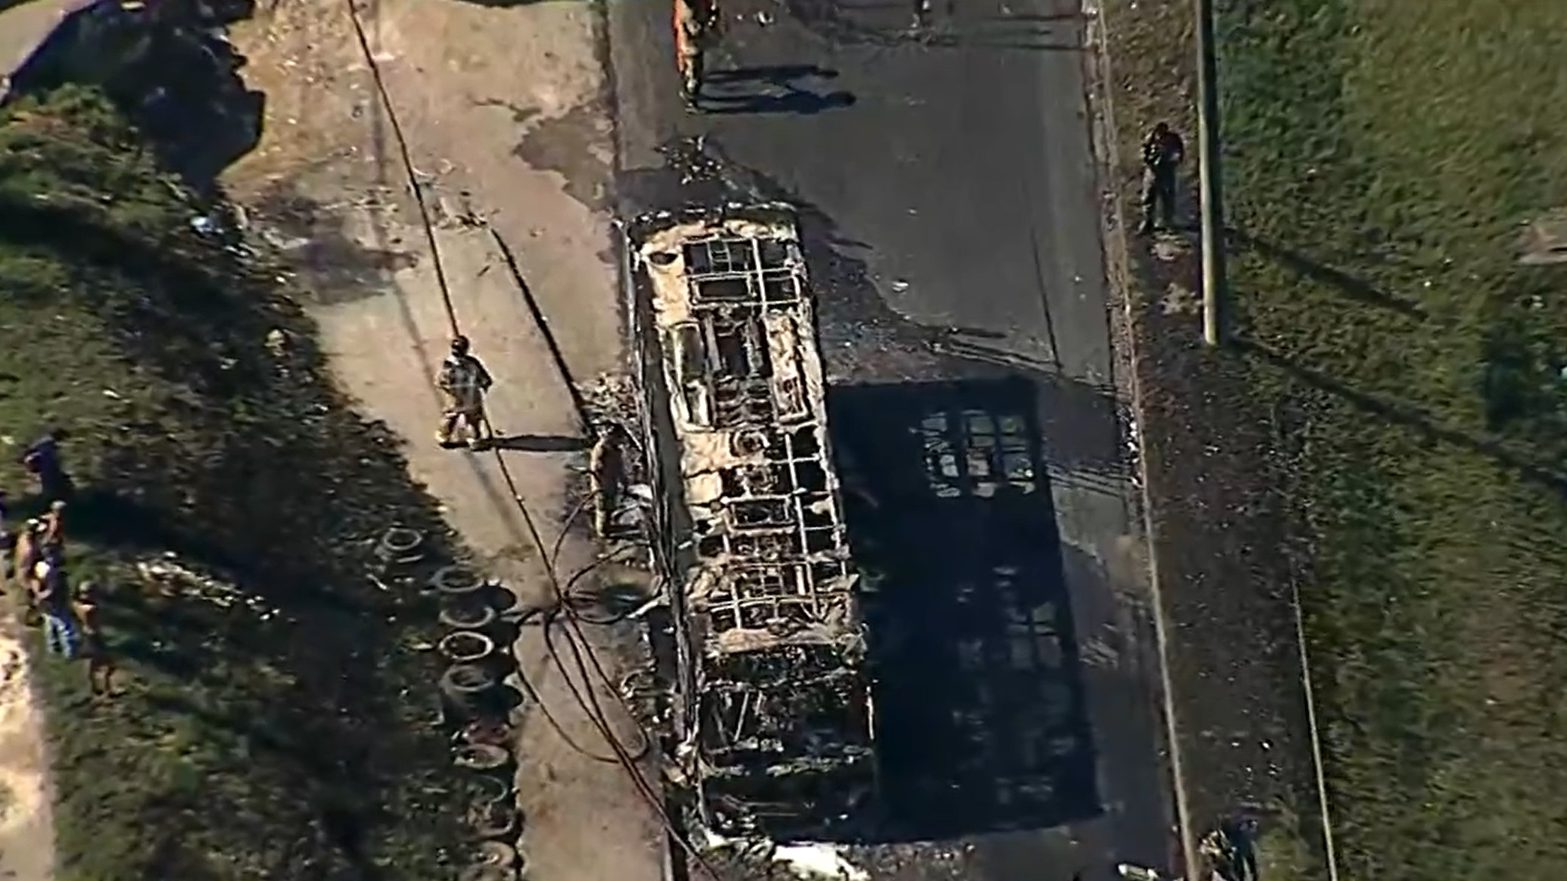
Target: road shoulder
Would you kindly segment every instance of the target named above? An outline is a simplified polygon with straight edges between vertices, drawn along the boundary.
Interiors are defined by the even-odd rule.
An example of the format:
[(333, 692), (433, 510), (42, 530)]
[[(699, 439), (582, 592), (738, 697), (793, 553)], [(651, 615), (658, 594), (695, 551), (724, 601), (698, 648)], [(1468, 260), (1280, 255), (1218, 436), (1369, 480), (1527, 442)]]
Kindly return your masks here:
[[(1244, 363), (1203, 349), (1200, 328), (1200, 273), (1195, 232), (1136, 237), (1126, 223), (1137, 214), (1138, 152), (1143, 130), (1162, 118), (1195, 142), (1194, 65), (1190, 11), (1186, 5), (1106, 0), (1098, 10), (1097, 102), (1099, 146), (1107, 183), (1107, 263), (1119, 315), (1118, 352), (1134, 414), (1153, 592), (1161, 627), (1165, 711), (1187, 872), (1197, 872), (1195, 841), (1227, 817), (1250, 816), (1260, 820), (1263, 845), (1281, 851), (1314, 853), (1321, 839), (1293, 609), (1291, 573), (1285, 552), (1287, 517), (1280, 492), (1286, 455), (1277, 414), (1262, 412), (1249, 401)], [(1183, 217), (1196, 218), (1195, 208), (1183, 200)], [(1295, 877), (1317, 877), (1307, 865)]]

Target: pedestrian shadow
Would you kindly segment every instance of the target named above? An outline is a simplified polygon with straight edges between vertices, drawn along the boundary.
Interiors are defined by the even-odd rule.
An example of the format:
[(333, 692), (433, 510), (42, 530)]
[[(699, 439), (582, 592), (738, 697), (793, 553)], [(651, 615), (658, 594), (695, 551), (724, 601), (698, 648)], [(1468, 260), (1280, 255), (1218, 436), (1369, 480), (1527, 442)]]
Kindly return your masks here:
[(779, 113), (808, 115), (832, 109), (851, 106), (857, 101), (853, 94), (843, 90), (828, 92), (813, 90), (801, 81), (836, 79), (837, 71), (806, 65), (779, 65), (715, 71), (706, 75), (697, 102), (698, 109), (711, 114), (756, 114)]
[[(961, 48), (1007, 50), (1076, 52), (1086, 48), (1081, 42), (1053, 40), (1039, 40), (1029, 39), (1029, 35), (1010, 37), (989, 36), (982, 31), (966, 32), (914, 32), (907, 38), (911, 42), (932, 48), (955, 49)], [(1047, 32), (1036, 36), (1051, 36)]]
[(886, 48), (909, 46), (949, 49), (1047, 51), (1082, 51), (1082, 27), (1087, 18), (1082, 12), (1038, 14), (959, 15), (956, 2), (933, 2), (926, 8), (914, 1), (849, 3), (838, 0), (787, 0), (792, 16), (808, 28), (841, 45), (874, 45)]
[(470, 448), (477, 450), (489, 450), (493, 449), (536, 452), (572, 452), (586, 449), (588, 444), (586, 439), (574, 436), (545, 434), (541, 435), (519, 434), (515, 435), (497, 437), (475, 441)]

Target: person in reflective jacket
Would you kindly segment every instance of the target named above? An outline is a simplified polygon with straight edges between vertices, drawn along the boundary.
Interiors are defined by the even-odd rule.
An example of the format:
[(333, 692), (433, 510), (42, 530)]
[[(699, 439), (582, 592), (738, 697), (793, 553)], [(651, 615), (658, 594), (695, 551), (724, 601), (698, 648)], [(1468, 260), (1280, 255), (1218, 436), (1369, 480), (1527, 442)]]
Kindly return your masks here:
[[(450, 354), (442, 363), (437, 382), (443, 397), (443, 414), (437, 433), (437, 440), (444, 447), (464, 446), (482, 437), (484, 417), (484, 396), (493, 385), (493, 379), (480, 361), (470, 353), (470, 343), (466, 337), (459, 335), (452, 340)], [(459, 434), (459, 422), (464, 430)]]

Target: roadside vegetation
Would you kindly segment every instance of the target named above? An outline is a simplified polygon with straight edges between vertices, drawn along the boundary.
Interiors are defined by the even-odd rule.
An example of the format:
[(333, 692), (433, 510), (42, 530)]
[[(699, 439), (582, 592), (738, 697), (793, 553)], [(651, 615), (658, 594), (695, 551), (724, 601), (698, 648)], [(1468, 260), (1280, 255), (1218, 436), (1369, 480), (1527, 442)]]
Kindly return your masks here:
[(1221, 0), (1219, 18), (1231, 287), (1252, 388), (1297, 427), (1288, 494), (1304, 542), (1300, 580), (1319, 711), (1326, 725), (1326, 765), (1342, 876), (1393, 881), (1490, 877), (1553, 880), (1567, 870), (1567, 639), (1567, 266), (1520, 265), (1519, 235), (1525, 223), (1567, 206), (1567, 123), (1556, 109), (1567, 104), (1567, 5), (1557, 0), (1267, 0)]
[[(276, 275), (221, 232), (224, 216), (155, 166), (153, 154), (97, 92), (71, 88), (0, 111), (0, 450), (0, 481), (27, 515), (40, 508), (16, 460), (22, 447), (50, 426), (71, 430), (63, 452), (79, 488), (68, 514), (71, 575), (104, 585), (101, 612), (110, 651), (120, 669), (113, 698), (91, 697), (83, 665), (49, 657), (37, 632), (28, 634), (47, 717), (61, 881), (237, 881), (241, 879), (426, 879), (450, 876), (460, 833), (446, 744), (435, 724), (434, 612), (415, 597), (383, 591), (366, 578), (371, 540), (394, 521), (424, 529), (438, 548), (448, 541), (432, 502), (410, 482), (389, 431), (358, 418), (330, 382), (307, 320), (279, 291)], [(137, 564), (168, 557), (214, 577), (209, 583), (149, 578)]]

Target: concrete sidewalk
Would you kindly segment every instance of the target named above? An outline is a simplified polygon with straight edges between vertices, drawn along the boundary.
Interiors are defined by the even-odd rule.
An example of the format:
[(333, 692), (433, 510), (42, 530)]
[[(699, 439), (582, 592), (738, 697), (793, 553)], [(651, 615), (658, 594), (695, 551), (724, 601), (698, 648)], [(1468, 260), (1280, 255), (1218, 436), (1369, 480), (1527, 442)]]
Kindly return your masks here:
[(79, 0), (25, 0), (14, 5), (0, 2), (0, 80), (9, 75), (55, 28), (69, 9), (79, 4)]
[[(498, 382), (488, 404), (496, 432), (519, 441), (502, 455), (549, 543), (561, 533), (585, 456), (584, 438), (571, 393), (488, 230), (492, 228), (511, 245), (573, 376), (583, 384), (622, 367), (622, 345), (608, 203), (612, 150), (595, 12), (584, 4), (539, 4), (511, 8), (395, 0), (361, 6), (368, 33), (432, 210), (458, 322)], [(234, 41), (250, 59), (246, 81), (267, 94), (266, 129), (259, 148), (231, 171), (227, 183), (299, 273), (338, 377), (363, 405), (404, 439), (412, 471), (444, 505), (448, 519), (490, 570), (532, 603), (550, 598), (542, 559), (490, 454), (441, 450), (432, 441), (439, 409), (432, 378), (451, 335), (442, 298), (391, 130), (340, 1), (308, 0), (276, 6), (234, 29)], [(524, 848), (536, 878), (650, 881), (660, 876), (662, 846), (656, 820), (619, 766), (577, 752), (536, 711), (528, 714), (519, 751)], [(596, 754), (608, 751), (548, 660), (537, 628), (526, 628), (518, 648), (524, 670), (567, 735)], [(591, 559), (596, 550), (579, 525), (566, 536), (558, 566), (567, 574)], [(619, 641), (606, 633), (598, 647), (613, 661)], [(615, 719), (624, 739), (634, 741), (627, 718)], [(600, 695), (612, 718), (619, 713), (612, 695)]]

